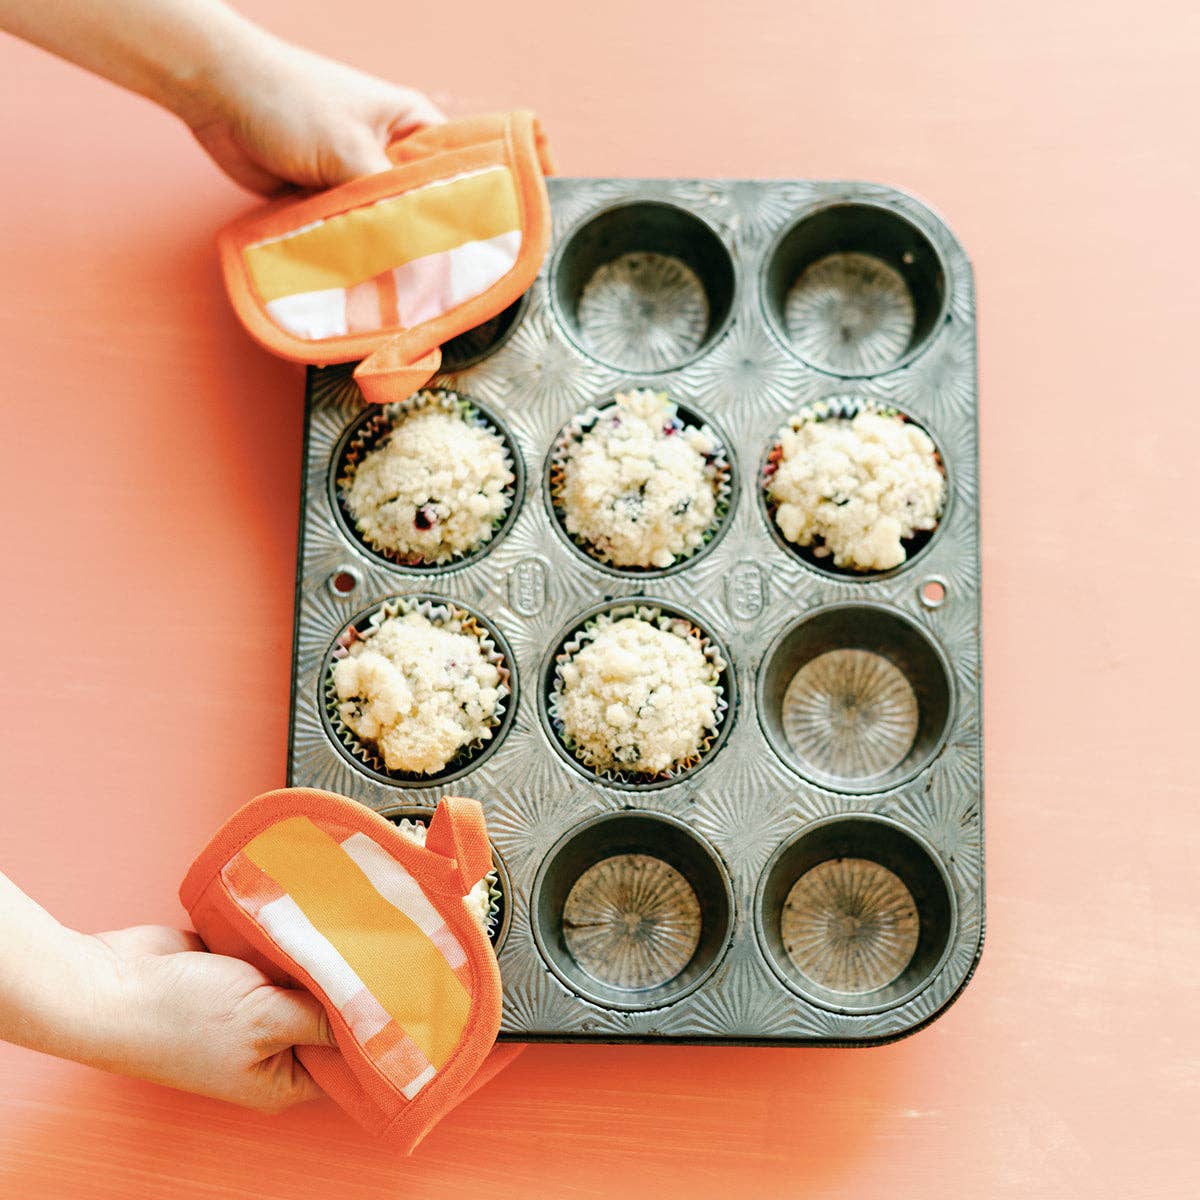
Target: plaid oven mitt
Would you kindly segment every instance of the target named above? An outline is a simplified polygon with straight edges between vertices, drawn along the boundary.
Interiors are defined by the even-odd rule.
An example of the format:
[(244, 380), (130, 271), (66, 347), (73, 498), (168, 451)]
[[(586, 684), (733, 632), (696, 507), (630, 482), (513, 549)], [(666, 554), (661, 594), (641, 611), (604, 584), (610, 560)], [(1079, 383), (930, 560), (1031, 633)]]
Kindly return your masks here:
[(217, 239), (226, 286), (237, 314), (249, 332), (268, 349), (285, 358), (316, 365), (362, 360), (354, 374), (368, 403), (400, 401), (424, 385), (440, 367), (440, 345), (499, 314), (527, 290), (538, 274), (550, 240), (550, 211), (544, 176), (553, 166), (538, 121), (525, 111), (455, 121), (419, 131), (389, 146), (394, 168), (303, 198), (288, 197), (259, 208), (225, 228)]
[(464, 897), (493, 866), (481, 807), (475, 800), (447, 797), (439, 803), (423, 847), (405, 837), (385, 819), (349, 798), (299, 787), (263, 794), (236, 813), (195, 860), (181, 886), (180, 899), (209, 950), (249, 961), (279, 985), (305, 988), (325, 1007), (338, 1047), (297, 1047), (297, 1055), (318, 1084), (366, 1129), (409, 1153), (442, 1116), (507, 1064), (523, 1046), (494, 1047), (501, 1015), (500, 976), (494, 952), (485, 931), (464, 905)]

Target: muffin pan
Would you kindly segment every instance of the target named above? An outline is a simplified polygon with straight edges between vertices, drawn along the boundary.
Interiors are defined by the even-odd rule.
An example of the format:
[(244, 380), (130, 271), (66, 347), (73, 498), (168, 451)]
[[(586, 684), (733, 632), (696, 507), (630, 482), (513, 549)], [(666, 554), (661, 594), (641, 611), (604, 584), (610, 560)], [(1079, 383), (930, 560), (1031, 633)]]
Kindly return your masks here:
[[(515, 306), (446, 347), (443, 374), (429, 384), (465, 395), (514, 450), (518, 477), (513, 503), (491, 541), (477, 553), (436, 568), (392, 563), (359, 540), (338, 503), (338, 469), (379, 410), (365, 410), (348, 366), (309, 371), (288, 778), (292, 783), (343, 792), (384, 813), (428, 814), (447, 789), (483, 803), (504, 896), (499, 951), (505, 1002), (502, 1039), (866, 1045), (912, 1032), (940, 1013), (967, 984), (981, 951), (984, 913), (975, 323), (972, 271), (960, 244), (931, 210), (898, 191), (866, 183), (550, 179), (555, 238), (538, 281)], [(704, 549), (662, 571), (618, 570), (593, 559), (566, 536), (550, 500), (551, 453), (562, 430), (624, 389), (664, 389), (690, 419), (719, 431), (730, 461), (728, 504)], [(763, 468), (780, 427), (798, 408), (823, 402), (845, 411), (864, 402), (898, 411), (930, 433), (945, 468), (949, 490), (940, 523), (895, 570), (857, 576), (783, 542), (763, 493)], [(344, 743), (329, 712), (329, 672), (341, 637), (392, 600), (465, 609), (503, 656), (512, 691), (492, 739), (434, 777), (397, 777)], [(695, 627), (725, 661), (721, 721), (697, 762), (650, 783), (590, 771), (561, 741), (550, 711), (556, 658), (598, 612), (642, 609), (680, 617)]]

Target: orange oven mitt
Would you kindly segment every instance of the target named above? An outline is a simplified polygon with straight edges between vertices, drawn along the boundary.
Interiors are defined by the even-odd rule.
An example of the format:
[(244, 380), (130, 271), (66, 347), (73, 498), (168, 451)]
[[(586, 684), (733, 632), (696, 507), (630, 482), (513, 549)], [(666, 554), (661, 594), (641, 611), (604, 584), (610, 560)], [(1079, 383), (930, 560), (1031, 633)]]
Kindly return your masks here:
[(456, 121), (419, 131), (389, 147), (394, 168), (305, 198), (288, 197), (256, 210), (223, 229), (218, 241), (227, 290), (240, 319), (257, 341), (284, 358), (320, 365), (364, 359), (354, 374), (368, 403), (403, 400), (439, 370), (441, 344), (495, 316), (529, 289), (542, 265), (550, 237), (550, 213), (544, 174), (553, 169), (544, 137), (532, 113), (515, 112)]
[(319, 1085), (364, 1127), (408, 1153), (444, 1114), (503, 1067), (522, 1047), (493, 1048), (502, 1012), (497, 961), (486, 933), (464, 905), (464, 896), (493, 866), (481, 807), (475, 800), (447, 797), (439, 803), (423, 847), (406, 838), (386, 820), (353, 800), (312, 789), (285, 789), (261, 795), (233, 816), (190, 867), (179, 894), (208, 950), (248, 960), (279, 985), (304, 987), (325, 1007), (338, 1047), (298, 1047), (295, 1053)]

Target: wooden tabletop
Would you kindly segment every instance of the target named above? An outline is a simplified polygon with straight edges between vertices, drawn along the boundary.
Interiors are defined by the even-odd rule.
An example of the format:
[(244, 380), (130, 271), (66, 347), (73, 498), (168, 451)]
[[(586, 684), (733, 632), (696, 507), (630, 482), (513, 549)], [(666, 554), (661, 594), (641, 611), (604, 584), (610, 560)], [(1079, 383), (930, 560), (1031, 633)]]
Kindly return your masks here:
[[(1191, 3), (985, 4), (930, 0), (887, 6), (703, 0), (577, 6), (536, 0), (429, 7), (379, 1), (247, 0), (241, 7), (287, 36), (429, 91), (456, 113), (528, 105), (544, 117), (565, 174), (867, 177), (911, 189), (946, 215), (975, 261), (980, 300), (988, 893), (988, 942), (977, 978), (944, 1017), (912, 1039), (871, 1051), (538, 1046), (448, 1119), (408, 1161), (375, 1145), (324, 1101), (273, 1119), (0, 1046), (0, 1195), (27, 1198), (568, 1197), (1174, 1197), (1194, 1194), (1200, 939), (1197, 934), (1196, 695), (1200, 552), (1196, 523), (1198, 279), (1194, 226), (1200, 169), (1193, 147), (1200, 16)], [(223, 299), (211, 234), (248, 203), (166, 114), (7, 38), (0, 47), (3, 172), (3, 588), (2, 868), (62, 919), (86, 929), (182, 918), (175, 892), (188, 861), (235, 806), (284, 779), (303, 375), (251, 345)]]

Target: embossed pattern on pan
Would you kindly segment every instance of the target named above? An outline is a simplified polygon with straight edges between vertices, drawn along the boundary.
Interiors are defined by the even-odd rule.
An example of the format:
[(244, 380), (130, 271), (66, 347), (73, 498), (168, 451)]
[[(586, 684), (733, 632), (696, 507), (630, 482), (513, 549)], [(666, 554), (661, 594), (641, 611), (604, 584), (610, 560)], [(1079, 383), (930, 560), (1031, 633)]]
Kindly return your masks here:
[[(878, 184), (789, 181), (550, 179), (555, 239), (539, 278), (502, 326), (465, 337), (431, 386), (455, 389), (501, 421), (530, 470), (505, 533), (472, 561), (405, 577), (349, 537), (328, 495), (332, 455), (363, 408), (348, 366), (309, 372), (289, 767), (290, 782), (343, 792), (376, 809), (430, 809), (447, 787), (434, 781), (390, 779), (337, 748), (324, 713), (323, 672), (333, 640), (352, 617), (395, 595), (433, 593), (481, 614), (505, 640), (517, 697), (504, 736), (450, 785), (483, 803), (496, 853), (506, 868), (507, 931), (500, 952), (505, 1004), (502, 1037), (518, 1040), (664, 1041), (777, 1044), (869, 1044), (908, 1034), (937, 1016), (969, 981), (981, 949), (984, 918), (975, 311), (971, 264), (941, 218), (910, 196)], [(696, 772), (636, 793), (579, 771), (558, 751), (540, 714), (540, 672), (554, 639), (599, 605), (645, 598), (685, 610), (724, 647), (737, 696), (724, 745)], [(702, 553), (654, 579), (614, 573), (580, 553), (557, 530), (537, 471), (565, 423), (617, 391), (650, 385), (715, 421), (739, 463), (725, 531)], [(780, 544), (762, 500), (758, 471), (780, 426), (800, 408), (840, 396), (898, 409), (934, 435), (951, 490), (936, 532), (902, 569), (864, 577), (823, 571)], [(672, 902), (671, 955), (632, 953), (620, 929), (567, 945), (560, 920), (571, 885), (605, 857), (657, 857), (683, 876), (701, 908), (701, 930), (688, 967), (660, 983), (692, 947), (695, 912), (664, 872)], [(652, 255), (682, 263), (686, 311), (655, 316), (670, 295)], [(605, 329), (625, 324), (630, 341), (605, 342)], [(648, 929), (622, 908), (626, 934)], [(695, 302), (696, 282), (704, 292), (703, 329)], [(624, 296), (637, 311), (611, 312)]]
[(566, 899), (563, 917), (564, 937), (572, 957), (581, 968), (599, 982), (630, 990), (640, 990), (667, 983), (679, 975), (691, 960), (699, 941), (701, 926), (700, 904), (688, 882), (669, 863), (645, 854), (614, 855), (593, 865), (576, 881)]

